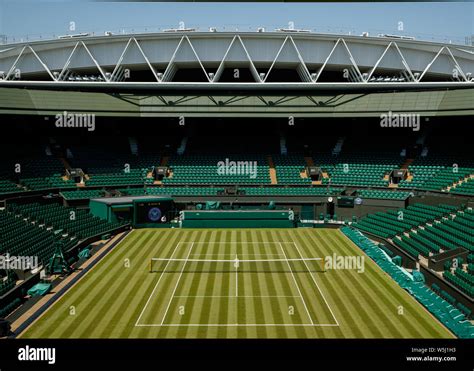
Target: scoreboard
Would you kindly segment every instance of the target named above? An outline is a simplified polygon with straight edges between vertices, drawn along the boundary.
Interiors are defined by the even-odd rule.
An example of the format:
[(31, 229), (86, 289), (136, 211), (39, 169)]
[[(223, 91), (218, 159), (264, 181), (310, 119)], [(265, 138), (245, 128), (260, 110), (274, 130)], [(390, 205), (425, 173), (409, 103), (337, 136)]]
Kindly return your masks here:
[(167, 224), (174, 217), (175, 209), (173, 200), (170, 198), (154, 198), (152, 199), (140, 199), (134, 200), (134, 213), (133, 224), (136, 226), (157, 226), (160, 224)]

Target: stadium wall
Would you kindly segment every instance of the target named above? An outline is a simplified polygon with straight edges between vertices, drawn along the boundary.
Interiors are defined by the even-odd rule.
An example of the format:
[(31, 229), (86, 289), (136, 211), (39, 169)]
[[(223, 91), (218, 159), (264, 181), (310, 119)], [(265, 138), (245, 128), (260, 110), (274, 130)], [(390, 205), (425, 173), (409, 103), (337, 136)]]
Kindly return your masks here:
[(184, 228), (294, 228), (295, 224), (292, 211), (183, 211), (181, 215), (181, 226)]

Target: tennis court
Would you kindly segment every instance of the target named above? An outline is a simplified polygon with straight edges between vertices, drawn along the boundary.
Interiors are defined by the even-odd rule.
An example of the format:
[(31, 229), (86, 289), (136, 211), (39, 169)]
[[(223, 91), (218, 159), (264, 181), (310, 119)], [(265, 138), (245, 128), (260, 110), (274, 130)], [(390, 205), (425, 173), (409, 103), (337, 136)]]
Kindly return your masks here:
[[(453, 336), (417, 302), (388, 276), (358, 248), (337, 229), (142, 229), (133, 231), (20, 336), (26, 338), (384, 338), (444, 338)], [(364, 270), (348, 269), (323, 269), (321, 257), (337, 256), (365, 258)]]
[[(186, 241), (177, 243), (170, 258), (157, 258), (151, 260), (150, 270), (160, 275), (135, 326), (339, 326), (315, 278), (317, 274), (324, 274), (324, 260), (320, 257), (304, 257), (294, 241), (263, 242), (221, 242), (211, 243), (205, 242)], [(172, 291), (161, 294), (160, 283), (171, 280)], [(201, 317), (202, 308), (210, 308), (205, 318)], [(227, 316), (220, 316), (221, 308), (226, 308)], [(259, 311), (268, 312), (268, 316), (258, 316)], [(259, 310), (254, 309), (254, 301), (259, 301)], [(196, 306), (201, 309), (195, 313), (191, 309)], [(157, 317), (162, 319), (156, 323), (151, 321)]]

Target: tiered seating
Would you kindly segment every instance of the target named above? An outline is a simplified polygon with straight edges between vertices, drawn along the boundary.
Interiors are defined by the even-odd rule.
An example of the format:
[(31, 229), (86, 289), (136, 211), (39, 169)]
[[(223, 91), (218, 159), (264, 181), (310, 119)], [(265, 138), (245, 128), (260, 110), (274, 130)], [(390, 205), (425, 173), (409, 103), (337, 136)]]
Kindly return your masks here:
[(15, 283), (16, 281), (14, 277), (10, 275), (10, 276), (4, 278), (0, 278), (0, 297), (2, 296), (13, 288), (15, 287)]
[(274, 187), (247, 187), (243, 188), (240, 188), (244, 190), (246, 195), (257, 196), (315, 196), (336, 195), (340, 194), (341, 190), (336, 188), (318, 187), (300, 187), (296, 188)]
[(211, 187), (156, 187), (150, 187), (146, 189), (146, 194), (151, 195), (160, 195), (183, 196), (216, 196), (218, 191), (223, 191), (223, 188)]
[(305, 170), (305, 161), (302, 155), (291, 154), (293, 155), (273, 155), (272, 157), (275, 167), (277, 178), (278, 183), (283, 185), (288, 184), (311, 184), (311, 178), (302, 178), (300, 175), (301, 172)]
[(379, 190), (360, 190), (357, 192), (359, 197), (369, 199), (385, 199), (400, 200), (404, 200), (410, 197), (410, 192), (395, 191)]
[[(62, 239), (60, 235), (56, 235), (51, 231), (33, 224), (29, 221), (25, 221), (22, 217), (15, 214), (14, 212), (5, 211), (0, 211), (0, 253), (8, 253), (19, 256), (38, 256), (39, 262), (48, 262), (54, 252), (56, 243)], [(69, 240), (65, 240), (64, 247), (71, 247)]]
[(439, 222), (433, 223), (432, 226), (427, 226), (423, 229), (419, 229), (415, 232), (410, 233), (410, 239), (415, 241), (434, 252), (438, 252), (441, 250), (447, 250), (462, 247), (474, 252), (474, 229), (471, 227), (474, 226), (474, 221), (468, 219), (471, 212), (471, 210), (465, 210), (463, 211), (458, 211), (453, 218), (449, 217), (446, 219), (440, 219)]
[[(451, 157), (444, 155), (431, 155), (428, 157), (417, 157), (408, 167), (409, 172), (413, 177), (412, 181), (406, 180), (399, 183), (399, 188), (416, 188), (426, 190), (436, 190), (440, 191), (464, 178), (470, 174), (474, 173), (473, 165), (471, 161), (466, 159), (462, 156), (455, 156)], [(453, 171), (453, 164), (458, 164), (457, 172)]]
[[(147, 169), (130, 169), (129, 172), (121, 171), (114, 170), (117, 172), (113, 172), (104, 174), (98, 174), (90, 175), (90, 178), (86, 182), (86, 186), (118, 186), (131, 185), (144, 184), (146, 177), (147, 173)], [(152, 178), (150, 182), (153, 182)]]
[(153, 178), (147, 178), (147, 174), (151, 171), (154, 166), (160, 165), (160, 156), (157, 154), (141, 154), (138, 156), (131, 154), (127, 143), (117, 140), (116, 143), (108, 143), (106, 147), (89, 145), (72, 148), (74, 158), (70, 161), (74, 167), (80, 167), (87, 175), (86, 186), (96, 186), (121, 187), (129, 185), (148, 184), (153, 184)]
[(20, 298), (15, 298), (12, 302), (3, 307), (0, 307), (0, 318), (4, 318), (5, 317), (12, 312), (18, 307), (20, 306), (22, 302)]
[(64, 166), (59, 159), (49, 156), (40, 158), (42, 157), (22, 161), (22, 170), (20, 176), (20, 183), (29, 189), (34, 190), (54, 188), (76, 188), (75, 183), (71, 180), (63, 180), (62, 178), (65, 174)]
[(63, 191), (60, 193), (66, 200), (70, 200), (87, 199), (103, 197), (106, 193), (102, 190), (95, 190), (82, 189), (84, 190), (67, 191)]
[(0, 194), (5, 194), (10, 193), (17, 192), (22, 190), (17, 184), (6, 178), (0, 178)]
[(434, 250), (435, 251), (439, 251), (439, 248), (432, 247), (431, 249), (425, 245), (419, 242), (416, 237), (419, 237), (415, 234), (415, 238), (409, 238), (406, 236), (402, 236), (400, 240), (394, 240), (395, 244), (400, 247), (404, 250), (410, 255), (416, 258), (420, 255), (425, 256), (429, 256), (430, 251)]
[[(403, 209), (381, 213), (377, 213), (369, 215), (353, 225), (363, 231), (370, 232), (385, 238), (393, 238), (393, 242), (414, 257), (425, 256), (447, 250), (463, 247), (474, 253), (474, 217), (471, 210), (457, 211), (456, 207), (448, 205), (431, 206), (419, 204)], [(399, 211), (403, 211), (403, 219), (399, 219)]]
[[(248, 155), (250, 154), (234, 156), (224, 155), (198, 155), (174, 156), (170, 158), (169, 165), (172, 171), (172, 177), (164, 178), (162, 183), (167, 184), (214, 184), (218, 185), (227, 184), (270, 184), (269, 168), (267, 158), (263, 155)], [(238, 161), (251, 163), (252, 167), (256, 161), (256, 175), (252, 175), (248, 173), (240, 174), (223, 174), (218, 172), (219, 167), (218, 165), (221, 161), (225, 162), (227, 157), (231, 161)]]
[(431, 313), (437, 318), (455, 334), (462, 338), (470, 338), (474, 337), (474, 327), (466, 318), (466, 316), (471, 314), (470, 310), (458, 304), (454, 307), (455, 301), (450, 294), (437, 296), (435, 292), (439, 293), (439, 288), (435, 289), (433, 284), (433, 291), (428, 288), (423, 282), (416, 281), (405, 272), (387, 257), (377, 245), (359, 232), (348, 227), (344, 227), (340, 230), (365, 252), (378, 265), (386, 272), (403, 288), (420, 302)]
[(469, 178), (469, 179), (462, 183), (450, 189), (450, 193), (452, 193), (464, 195), (474, 195), (474, 178)]
[(443, 290), (435, 283), (433, 283), (431, 287), (432, 290), (438, 295), (446, 301), (453, 306), (455, 306), (468, 317), (470, 317), (472, 313), (472, 311), (461, 303), (457, 302), (456, 298), (444, 290)]
[(407, 180), (403, 180), (399, 183), (398, 188), (421, 188), (426, 182), (434, 177), (443, 167), (439, 165), (416, 165), (416, 159), (411, 166), (410, 164), (408, 167), (409, 172), (413, 177), (411, 181)]
[(396, 211), (392, 210), (385, 213), (381, 212), (370, 214), (354, 225), (358, 228), (365, 231), (370, 232), (385, 238), (392, 238), (396, 235), (425, 223), (433, 220), (453, 210), (452, 206), (442, 205), (436, 207), (420, 204), (416, 204), (405, 209), (400, 209)]
[(389, 181), (383, 178), (394, 169), (399, 168), (401, 160), (395, 156), (379, 154), (375, 156), (355, 154), (345, 154), (347, 155), (331, 158), (320, 156), (313, 156), (316, 164), (322, 167), (323, 171), (328, 172), (330, 178), (323, 178), (323, 184), (328, 184), (346, 186), (344, 185), (352, 186), (385, 187), (389, 186)]
[(454, 285), (471, 297), (474, 297), (474, 275), (464, 271), (458, 268), (454, 270), (454, 274), (449, 271), (444, 272), (443, 276), (446, 280)]
[[(69, 207), (64, 207), (58, 204), (50, 204), (42, 205), (38, 203), (20, 205), (10, 204), (8, 209), (27, 218), (31, 221), (35, 221), (40, 225), (44, 225), (48, 227), (52, 227), (55, 231), (59, 231), (63, 234), (67, 233), (70, 236), (74, 236), (80, 239), (102, 234), (120, 226), (120, 223), (110, 223), (92, 215), (88, 211)], [(75, 219), (71, 220), (71, 211), (75, 211)]]
[(422, 189), (433, 190), (441, 190), (463, 179), (470, 174), (474, 173), (474, 169), (470, 168), (458, 168), (457, 172), (453, 172), (453, 167), (449, 168), (445, 168), (436, 173), (436, 176), (427, 179), (421, 186)]

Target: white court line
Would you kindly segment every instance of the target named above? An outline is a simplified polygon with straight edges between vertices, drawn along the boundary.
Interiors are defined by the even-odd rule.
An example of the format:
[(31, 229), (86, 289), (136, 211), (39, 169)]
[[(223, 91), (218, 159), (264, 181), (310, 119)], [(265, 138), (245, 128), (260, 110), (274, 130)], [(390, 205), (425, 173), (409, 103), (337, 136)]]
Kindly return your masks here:
[(223, 242), (215, 241), (206, 242), (202, 241), (180, 241), (180, 243), (186, 243), (191, 244), (189, 243), (200, 244), (220, 244), (229, 245), (250, 244), (256, 245), (260, 244), (262, 245), (269, 244), (294, 244), (294, 241), (288, 241), (274, 242), (276, 241), (268, 242), (251, 242), (249, 241), (235, 242), (221, 241)]
[(170, 299), (163, 317), (162, 320), (161, 325), (163, 325), (165, 319), (168, 311), (169, 309), (175, 293), (176, 291), (182, 276), (190, 254), (194, 246), (194, 243), (192, 243), (185, 262), (184, 263), (177, 281)]
[[(283, 295), (267, 296), (242, 296), (242, 298), (301, 298), (308, 314), (311, 324), (255, 324), (163, 324), (140, 324), (139, 322), (144, 313), (160, 282), (162, 277), (166, 271), (168, 265), (166, 265), (157, 283), (153, 289), (135, 325), (137, 327), (331, 327), (340, 326), (316, 281), (311, 273), (311, 276), (327, 305), (337, 324), (315, 324), (309, 314), (308, 309), (297, 284), (293, 272), (290, 266), (290, 270), (300, 295), (288, 296)], [(170, 258), (173, 257), (178, 247), (181, 243), (196, 244), (257, 244), (254, 242), (211, 242), (179, 241), (176, 246)], [(290, 264), (281, 244), (292, 244), (299, 250), (294, 241), (284, 241), (280, 242), (257, 242), (262, 245), (269, 244), (278, 244), (282, 250), (283, 254), (272, 254), (270, 255), (283, 256)], [(200, 297), (204, 298), (208, 297), (223, 298), (232, 298), (232, 296), (176, 296), (173, 294), (168, 305), (168, 309), (173, 298), (183, 298)], [(190, 248), (189, 254), (191, 253), (192, 247)], [(191, 254), (195, 256), (200, 254)], [(263, 256), (268, 254), (259, 254)], [(166, 314), (165, 315), (162, 322), (164, 321)]]
[(162, 324), (164, 325), (158, 324), (140, 324), (136, 327), (279, 327), (277, 326), (286, 327), (335, 327), (339, 325), (333, 324)]
[[(228, 253), (230, 254), (224, 253), (194, 253), (190, 255), (193, 256), (202, 256), (208, 258), (206, 257), (219, 256), (235, 256), (235, 254)], [(263, 254), (255, 253), (249, 254), (251, 253), (247, 253), (243, 254), (240, 255), (248, 256), (276, 256), (281, 257), (284, 255), (280, 254)]]
[(235, 296), (238, 297), (238, 260), (239, 262), (238, 257), (236, 253), (235, 271), (236, 285), (236, 289)]
[(285, 252), (280, 242), (279, 246), (285, 256), (285, 258), (286, 260), (295, 284), (298, 291), (300, 297), (303, 303), (306, 310), (308, 316), (312, 325), (314, 325), (314, 323), (312, 319), (305, 301), (304, 300), (297, 282), (292, 269)]
[(296, 243), (294, 241), (293, 243), (297, 250), (305, 265), (308, 270), (308, 272), (319, 291), (322, 297), (332, 316), (335, 321), (337, 326), (339, 326), (337, 319), (334, 314), (322, 291), (313, 275), (311, 271), (307, 265)]
[[(176, 298), (226, 298), (230, 299), (235, 297), (234, 296), (224, 295), (177, 295), (173, 297)], [(239, 298), (299, 298), (299, 296), (295, 295), (261, 295), (263, 296), (255, 295), (245, 295), (243, 296), (239, 296)]]
[[(135, 324), (135, 326), (137, 326), (146, 309), (160, 282), (164, 274), (169, 263), (170, 262), (168, 262), (160, 276), (149, 297), (138, 318)], [(181, 242), (177, 242), (176, 246), (172, 253), (171, 258), (173, 257), (177, 249)]]

